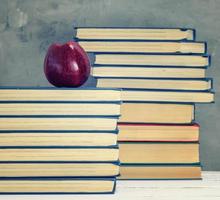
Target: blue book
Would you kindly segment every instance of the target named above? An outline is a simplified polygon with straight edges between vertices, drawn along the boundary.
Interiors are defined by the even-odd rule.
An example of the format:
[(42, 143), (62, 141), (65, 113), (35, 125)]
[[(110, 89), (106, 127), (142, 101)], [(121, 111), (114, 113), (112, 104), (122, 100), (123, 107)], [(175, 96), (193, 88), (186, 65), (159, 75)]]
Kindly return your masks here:
[(114, 177), (119, 175), (119, 161), (115, 162), (109, 162), (97, 163), (93, 162), (67, 163), (55, 163), (57, 162), (49, 163), (30, 163), (26, 162), (14, 163), (0, 163), (0, 179), (13, 178), (86, 178), (91, 177), (89, 178), (102, 177)]
[(138, 78), (120, 77), (122, 78), (116, 77), (101, 77), (97, 78), (97, 87), (101, 88), (106, 87), (113, 87), (125, 89), (139, 89), (160, 90), (177, 90), (202, 91), (207, 91), (212, 89), (213, 83), (212, 79), (210, 78), (196, 79), (173, 78)]
[(116, 184), (116, 178), (39, 178), (35, 179), (31, 178), (7, 178), (0, 180), (0, 194), (4, 195), (5, 194), (14, 194), (18, 195), (29, 194), (109, 194), (114, 193)]
[(10, 131), (0, 131), (0, 147), (8, 147), (15, 146), (20, 147), (24, 146), (29, 147), (43, 146), (45, 147), (49, 146), (53, 147), (60, 146), (58, 147), (69, 146), (74, 146), (78, 147), (83, 146), (98, 146), (96, 147), (105, 146), (112, 146), (117, 145), (117, 138), (118, 130), (108, 131), (101, 131), (103, 130), (97, 131), (69, 131), (71, 130), (59, 131), (55, 130), (53, 131), (49, 130), (47, 131), (43, 131), (35, 130), (37, 131), (28, 130), (22, 131), (14, 130)]
[(55, 103), (68, 102), (81, 102), (79, 103), (86, 102), (112, 102), (120, 102), (120, 89), (104, 88), (89, 88), (91, 87), (74, 89), (72, 88), (66, 88), (44, 87), (0, 87), (0, 102), (9, 102), (7, 101), (16, 102), (42, 102), (46, 103), (47, 102), (51, 103), (51, 102)]
[(0, 163), (24, 163), (22, 162), (30, 163), (50, 163), (48, 162), (55, 163), (53, 162), (62, 163), (71, 163), (75, 162), (78, 163), (85, 162), (89, 162), (93, 163), (95, 162), (99, 163), (112, 162), (117, 162), (119, 159), (119, 150), (117, 145), (112, 146), (57, 146), (30, 146), (1, 146), (0, 149)]
[(80, 39), (87, 40), (145, 40), (156, 41), (160, 40), (175, 41), (195, 40), (195, 30), (190, 28), (167, 28), (141, 27), (77, 27), (73, 30), (75, 30), (74, 37), (77, 39), (82, 40)]
[(116, 102), (117, 101), (107, 102), (61, 102), (63, 103), (57, 102), (28, 102), (30, 101), (24, 102), (14, 102), (12, 98), (11, 100), (5, 101), (0, 102), (0, 111), (1, 109), (0, 117), (9, 116), (14, 117), (12, 116), (35, 117), (88, 117), (116, 117), (116, 118), (120, 116), (120, 101)]
[(95, 53), (93, 59), (92, 57), (92, 61), (94, 64), (107, 65), (118, 65), (127, 66), (129, 65), (134, 66), (141, 65), (139, 66), (159, 67), (163, 66), (170, 67), (177, 67), (177, 66), (181, 67), (204, 68), (210, 65), (211, 61), (211, 57), (208, 55), (198, 55), (170, 54), (160, 54), (138, 53), (106, 53)]
[(117, 126), (118, 117), (102, 116), (61, 116), (63, 117), (57, 116), (52, 116), (48, 117), (42, 116), (0, 116), (0, 132), (15, 131), (51, 131), (107, 131), (112, 131), (116, 130)]
[(93, 52), (100, 53), (108, 52), (121, 53), (140, 53), (159, 54), (157, 53), (165, 54), (169, 53), (174, 54), (203, 54), (207, 52), (207, 46), (205, 42), (201, 42), (181, 41), (137, 41), (139, 40), (133, 41), (134, 40), (129, 41), (117, 40), (118, 41), (111, 40), (113, 41), (106, 40), (108, 41), (98, 40), (93, 41), (87, 40), (79, 40), (78, 42), (81, 47), (87, 52), (90, 53), (95, 53)]
[(212, 91), (192, 91), (184, 90), (186, 91), (176, 90), (162, 90), (136, 89), (126, 89), (122, 90), (122, 101), (125, 102), (162, 102), (169, 103), (167, 102), (174, 103), (213, 103), (214, 101), (214, 92)]
[(153, 66), (129, 65), (123, 65), (125, 66), (119, 65), (93, 65), (92, 73), (93, 77), (98, 78), (151, 78), (167, 78), (171, 79), (175, 78), (194, 78), (205, 78), (205, 74), (206, 68), (199, 68), (183, 67), (175, 66), (177, 67), (163, 66), (157, 67)]

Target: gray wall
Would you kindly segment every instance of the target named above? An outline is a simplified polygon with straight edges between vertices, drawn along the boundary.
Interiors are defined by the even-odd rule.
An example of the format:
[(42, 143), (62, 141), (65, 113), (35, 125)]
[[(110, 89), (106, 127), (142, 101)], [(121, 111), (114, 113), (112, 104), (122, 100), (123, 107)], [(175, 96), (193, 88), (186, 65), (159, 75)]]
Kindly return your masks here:
[[(201, 160), (205, 170), (220, 170), (220, 104), (219, 100), (220, 90), (219, 86), (220, 80), (219, 60), (220, 56), (220, 47), (219, 43), (220, 39), (220, 0), (127, 0), (44, 0), (7, 0), (0, 0), (0, 86), (47, 86), (49, 85), (43, 74), (43, 61), (46, 50), (51, 43), (56, 41), (61, 42), (67, 41), (72, 38), (73, 26), (139, 26), (162, 27), (189, 27), (197, 29), (197, 39), (208, 42), (209, 53), (212, 54), (212, 67), (207, 71), (207, 76), (213, 77), (215, 81), (216, 103), (209, 105), (198, 105), (196, 113), (197, 122), (201, 125)], [(94, 81), (90, 79), (86, 85), (94, 85)]]

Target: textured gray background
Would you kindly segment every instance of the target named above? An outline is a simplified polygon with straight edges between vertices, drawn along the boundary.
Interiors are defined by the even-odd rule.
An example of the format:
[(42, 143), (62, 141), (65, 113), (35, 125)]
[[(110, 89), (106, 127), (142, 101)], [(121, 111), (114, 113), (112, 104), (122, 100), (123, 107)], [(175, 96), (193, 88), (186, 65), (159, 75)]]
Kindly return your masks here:
[[(220, 111), (219, 94), (220, 90), (219, 86), (220, 78), (219, 62), (220, 54), (220, 0), (134, 0), (49, 0), (0, 0), (0, 86), (47, 86), (49, 85), (43, 74), (43, 61), (45, 53), (49, 45), (55, 41), (62, 42), (72, 39), (73, 26), (139, 26), (162, 27), (189, 27), (197, 29), (197, 40), (208, 41), (208, 50), (212, 57), (212, 67), (208, 69), (207, 76), (212, 77), (215, 79), (216, 103), (209, 105), (198, 105), (196, 113), (197, 122), (201, 125), (201, 160), (205, 170), (220, 170)], [(94, 81), (90, 79), (86, 85), (94, 85)]]

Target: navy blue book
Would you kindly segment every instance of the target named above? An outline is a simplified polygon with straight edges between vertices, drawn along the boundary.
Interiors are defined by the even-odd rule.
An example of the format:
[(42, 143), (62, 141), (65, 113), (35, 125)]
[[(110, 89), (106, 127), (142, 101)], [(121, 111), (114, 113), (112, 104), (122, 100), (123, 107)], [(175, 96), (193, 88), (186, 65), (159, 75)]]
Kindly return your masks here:
[(123, 103), (127, 102), (131, 103), (139, 103), (137, 102), (144, 103), (184, 103), (213, 103), (214, 101), (214, 92), (209, 90), (200, 91), (190, 90), (172, 90), (152, 89), (138, 89), (140, 88), (134, 89), (135, 88), (130, 89), (126, 88), (127, 89), (122, 89), (121, 93), (122, 95), (122, 99)]
[(204, 68), (210, 65), (211, 59), (212, 58), (208, 55), (195, 55), (189, 54), (191, 55), (177, 54), (160, 54), (138, 53), (107, 53), (95, 53), (93, 60), (94, 65), (95, 64), (106, 65), (125, 65), (125, 66), (129, 65), (134, 66), (132, 65), (138, 66), (136, 65), (144, 66), (159, 67), (163, 66), (168, 67), (185, 67)]
[(177, 78), (205, 78), (205, 74), (206, 68), (202, 68), (180, 67), (179, 66), (175, 67), (163, 67), (165, 66), (158, 67), (150, 66), (132, 65), (134, 66), (128, 65), (123, 65), (125, 66), (119, 65), (93, 65), (92, 73), (93, 77), (100, 78), (153, 78), (172, 78), (170, 79)]
[(210, 91), (191, 91), (187, 90), (183, 91), (179, 90), (165, 90), (157, 89), (159, 90), (141, 89), (123, 89), (122, 92), (122, 101), (125, 102), (160, 102), (187, 103), (210, 103), (214, 102), (214, 92)]
[(104, 130), (96, 131), (88, 131), (90, 130), (84, 131), (72, 131), (68, 130), (60, 131), (55, 130), (53, 131), (49, 130), (45, 131), (35, 130), (37, 131), (29, 130), (22, 131), (14, 130), (10, 130), (6, 131), (0, 131), (0, 147), (8, 147), (15, 146), (20, 147), (24, 146), (29, 147), (43, 146), (45, 147), (49, 146), (52, 147), (61, 146), (59, 147), (68, 146), (74, 146), (78, 147), (85, 146), (95, 146), (99, 147), (104, 146), (112, 146), (117, 145), (117, 138), (118, 130), (108, 131), (102, 131)]
[(116, 184), (116, 178), (35, 178), (37, 179), (29, 178), (6, 178), (0, 180), (0, 194), (109, 194), (114, 193)]
[(166, 90), (181, 90), (200, 91), (207, 91), (211, 89), (212, 89), (212, 79), (210, 78), (198, 79), (185, 79), (157, 78), (121, 78), (101, 77), (97, 79), (97, 87), (101, 88), (106, 87), (113, 87), (127, 89), (137, 89)]
[(185, 54), (203, 54), (207, 52), (206, 44), (205, 42), (175, 41), (170, 42), (166, 41), (122, 41), (124, 40), (118, 41), (103, 41), (95, 40), (97, 41), (80, 40), (78, 42), (83, 49), (87, 52), (92, 53), (96, 52), (100, 52), (105, 53), (103, 52), (125, 53), (159, 53), (164, 54), (168, 53)]
[(38, 163), (40, 162), (45, 163), (52, 162), (67, 163), (78, 162), (76, 163), (85, 162), (91, 162), (91, 163), (95, 162), (99, 163), (112, 162), (117, 162), (119, 159), (119, 150), (117, 145), (113, 146), (96, 146), (98, 147), (92, 146), (53, 146), (49, 147), (41, 146), (5, 146), (7, 147), (1, 146), (0, 149), (0, 162), (5, 163), (20, 163), (25, 162), (34, 163)]
[(62, 102), (81, 102), (79, 103), (86, 102), (118, 102), (121, 100), (120, 97), (120, 89), (98, 88), (80, 88), (76, 89), (70, 88), (65, 88), (45, 87), (0, 87), (0, 102), (9, 102), (7, 101), (16, 102), (50, 102), (48, 103), (55, 102), (53, 103)]
[(118, 117), (101, 116), (54, 116), (50, 117), (46, 116), (22, 116), (18, 115), (20, 116), (0, 116), (0, 132), (17, 131), (43, 131), (41, 132), (48, 131), (76, 131), (74, 132), (81, 131), (112, 131), (116, 130)]
[(93, 178), (98, 177), (113, 177), (119, 175), (119, 162), (112, 162), (94, 163), (90, 162), (70, 163), (55, 163), (57, 162), (51, 163), (35, 163), (22, 162), (18, 163), (0, 163), (0, 179), (7, 178), (50, 178), (48, 177), (55, 178), (82, 178), (89, 177)]
[(195, 40), (195, 31), (194, 29), (186, 28), (162, 28), (142, 27), (76, 27), (75, 30), (75, 35), (74, 37), (79, 40), (144, 40), (157, 41), (159, 40), (174, 41)]
[(6, 116), (10, 116), (37, 117), (41, 117), (39, 116), (46, 117), (101, 117), (116, 117), (116, 118), (120, 116), (120, 101), (116, 102), (117, 101), (107, 102), (62, 102), (64, 103), (56, 102), (20, 102), (14, 102), (12, 98), (6, 102), (1, 102), (0, 100), (0, 117)]

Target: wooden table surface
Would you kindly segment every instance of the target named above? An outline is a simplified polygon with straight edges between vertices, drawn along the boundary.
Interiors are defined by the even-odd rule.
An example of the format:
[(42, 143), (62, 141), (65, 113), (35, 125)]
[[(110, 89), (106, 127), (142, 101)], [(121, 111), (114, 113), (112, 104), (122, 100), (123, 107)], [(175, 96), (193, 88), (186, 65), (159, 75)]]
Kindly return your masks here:
[(48, 199), (57, 200), (118, 200), (155, 200), (153, 199), (160, 200), (164, 199), (167, 200), (182, 200), (180, 199), (189, 200), (220, 200), (220, 172), (203, 172), (203, 180), (196, 180), (188, 181), (190, 180), (167, 181), (117, 181), (117, 186), (115, 194), (101, 195), (4, 195), (0, 196), (0, 200), (50, 200)]

